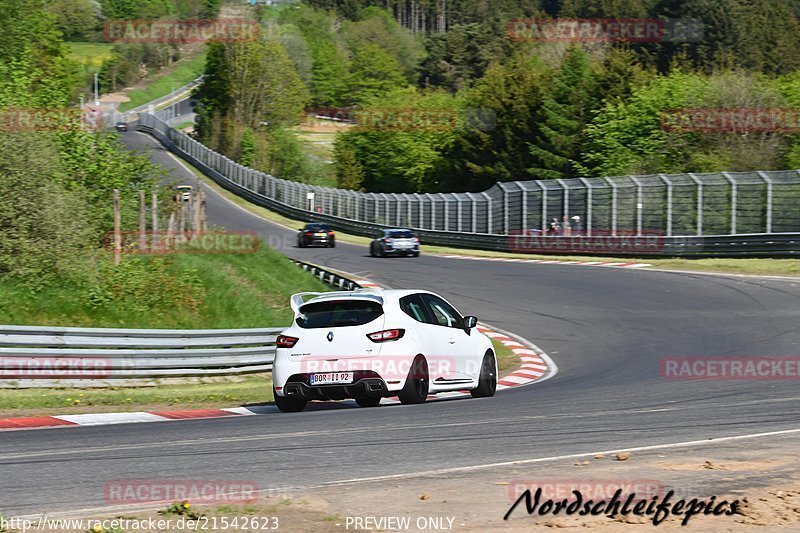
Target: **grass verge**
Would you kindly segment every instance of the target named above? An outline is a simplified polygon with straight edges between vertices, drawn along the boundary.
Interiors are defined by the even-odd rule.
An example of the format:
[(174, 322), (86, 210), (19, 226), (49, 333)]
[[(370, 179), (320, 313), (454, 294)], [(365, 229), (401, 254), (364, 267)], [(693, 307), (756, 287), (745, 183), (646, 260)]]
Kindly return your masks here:
[(176, 254), (166, 257), (124, 257), (120, 268), (114, 269), (101, 266), (96, 279), (83, 283), (58, 282), (34, 292), (22, 283), (9, 280), (0, 283), (0, 323), (9, 324), (133, 328), (184, 328), (188, 329), (274, 327), (290, 323), (292, 316), (288, 303), (290, 295), (299, 291), (323, 291), (331, 290), (311, 275), (298, 268), (288, 259), (276, 251), (264, 247), (256, 252), (244, 254)]
[[(800, 259), (736, 258), (719, 258), (697, 259), (675, 258), (624, 258), (585, 256), (526, 254), (455, 248), (431, 245), (424, 245), (423, 252), (440, 255), (461, 255), (473, 257), (543, 260), (623, 262), (628, 263), (636, 261), (651, 264), (653, 268), (669, 270), (759, 275), (786, 276), (800, 276)], [(261, 217), (275, 223), (294, 229), (304, 222), (289, 218), (249, 202), (224, 189), (208, 178), (199, 170), (186, 163), (205, 184), (236, 204)], [(372, 238), (349, 234), (339, 231), (336, 238), (340, 242), (363, 245), (368, 245)]]
[(72, 60), (82, 65), (87, 72), (97, 72), (104, 61), (112, 58), (112, 51), (114, 44), (110, 43), (71, 42), (70, 42), (67, 43), (69, 51), (67, 57)]
[(494, 348), (498, 366), (499, 376), (504, 376), (519, 368), (520, 366), (520, 358), (508, 347), (496, 340), (492, 339), (492, 343)]
[(0, 389), (0, 417), (35, 416), (111, 412), (156, 411), (214, 408), (225, 408), (242, 405), (268, 402), (272, 401), (271, 374), (253, 374), (234, 378), (203, 378), (191, 383), (161, 383), (149, 387), (93, 389)]
[(154, 78), (141, 88), (130, 91), (127, 95), (131, 100), (120, 105), (120, 111), (125, 111), (162, 97), (194, 80), (203, 73), (205, 65), (205, 52), (195, 56), (178, 62), (168, 73)]

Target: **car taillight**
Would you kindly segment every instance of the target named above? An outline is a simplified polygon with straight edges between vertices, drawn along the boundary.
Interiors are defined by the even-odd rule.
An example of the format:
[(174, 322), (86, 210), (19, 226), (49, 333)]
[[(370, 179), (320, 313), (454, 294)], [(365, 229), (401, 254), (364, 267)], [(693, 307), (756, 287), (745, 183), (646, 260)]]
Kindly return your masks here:
[(385, 330), (373, 333), (367, 335), (370, 340), (374, 342), (382, 342), (394, 340), (398, 340), (404, 336), (405, 330), (403, 329), (392, 329), (388, 330)]
[(333, 231), (329, 231), (328, 233), (328, 237), (329, 236), (333, 237), (334, 236), (334, 232)]
[(306, 231), (304, 234), (307, 236), (312, 236), (313, 234), (313, 232), (311, 231)]
[(298, 338), (282, 335), (278, 336), (276, 341), (277, 347), (282, 348), (293, 348), (298, 341)]
[(417, 236), (413, 237), (413, 241), (417, 243), (421, 242), (420, 241), (420, 240)]

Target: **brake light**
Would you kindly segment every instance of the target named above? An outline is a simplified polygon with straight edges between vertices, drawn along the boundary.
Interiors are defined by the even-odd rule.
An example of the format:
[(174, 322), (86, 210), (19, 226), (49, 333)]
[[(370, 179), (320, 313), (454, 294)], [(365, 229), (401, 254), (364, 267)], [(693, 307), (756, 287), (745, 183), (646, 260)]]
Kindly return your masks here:
[(421, 242), (420, 241), (420, 240), (417, 236), (413, 237), (413, 241), (417, 243)]
[(298, 341), (298, 338), (282, 335), (278, 336), (276, 341), (277, 347), (282, 348), (293, 348)]
[(311, 231), (307, 231), (304, 233), (306, 236), (310, 236), (313, 235), (313, 232)]
[(329, 231), (328, 234), (328, 235), (332, 237), (334, 236), (334, 232), (333, 231)]
[(404, 336), (405, 330), (403, 329), (392, 329), (388, 330), (385, 330), (373, 333), (367, 335), (370, 340), (377, 343), (382, 342), (396, 340), (400, 339)]

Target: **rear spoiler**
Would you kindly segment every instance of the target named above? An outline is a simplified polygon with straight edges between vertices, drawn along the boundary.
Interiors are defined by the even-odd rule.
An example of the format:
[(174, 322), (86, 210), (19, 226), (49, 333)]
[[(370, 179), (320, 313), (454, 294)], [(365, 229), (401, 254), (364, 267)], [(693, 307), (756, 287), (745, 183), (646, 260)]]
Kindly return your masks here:
[(325, 297), (322, 299), (340, 299), (353, 298), (371, 300), (383, 305), (384, 300), (375, 289), (367, 289), (348, 292), (308, 292), (298, 293), (291, 296), (290, 303), (291, 308), (296, 315), (299, 311), (300, 307), (306, 303), (305, 297)]

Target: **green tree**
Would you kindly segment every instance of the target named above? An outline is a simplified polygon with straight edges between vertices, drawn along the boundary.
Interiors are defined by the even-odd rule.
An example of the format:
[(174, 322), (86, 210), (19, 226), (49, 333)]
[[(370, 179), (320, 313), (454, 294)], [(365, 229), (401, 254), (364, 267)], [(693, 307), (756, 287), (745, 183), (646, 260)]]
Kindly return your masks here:
[[(360, 124), (337, 138), (335, 146), (337, 173), (342, 183), (361, 183), (365, 190), (373, 192), (415, 192), (439, 190), (440, 170), (464, 122), (459, 117), (460, 102), (446, 91), (417, 91), (413, 87), (393, 91), (380, 98), (365, 102), (363, 111), (356, 113)], [(393, 118), (392, 112), (399, 114)]]
[(359, 20), (355, 22), (344, 22), (339, 32), (348, 48), (354, 52), (368, 46), (379, 47), (385, 55), (392, 58), (400, 68), (407, 81), (412, 84), (416, 79), (418, 63), (424, 52), (423, 48), (420, 44), (408, 31), (395, 21), (387, 11), (374, 7), (370, 7), (361, 11)]
[(0, 275), (7, 275), (21, 279), (38, 286), (62, 277), (72, 276), (86, 266), (79, 263), (91, 246), (93, 234), (87, 210), (79, 190), (69, 190), (52, 179), (64, 172), (56, 145), (49, 137), (38, 133), (0, 133), (0, 205)]
[(543, 119), (539, 125), (540, 133), (536, 141), (529, 144), (530, 151), (534, 158), (534, 165), (527, 170), (536, 179), (568, 178), (577, 176), (584, 139), (584, 130), (597, 104), (596, 87), (596, 79), (591, 67), (588, 54), (579, 48), (573, 48), (565, 55), (560, 70), (549, 85), (541, 107)]
[(601, 175), (606, 176), (634, 174), (759, 170), (767, 170), (782, 167), (787, 148), (784, 136), (779, 133), (762, 132), (728, 131), (722, 125), (719, 132), (664, 127), (664, 113), (679, 111), (687, 118), (692, 110), (775, 108), (784, 105), (779, 93), (761, 79), (738, 72), (723, 73), (710, 76), (680, 72), (675, 72), (667, 76), (657, 76), (648, 84), (634, 90), (629, 101), (607, 101), (586, 129), (587, 140), (584, 158), (587, 166), (581, 171), (586, 175)]
[(497, 29), (483, 24), (472, 23), (453, 27), (448, 32), (431, 35), (426, 40), (427, 55), (420, 65), (420, 83), (425, 86), (442, 87), (454, 92), (467, 87), (480, 78), (493, 60), (499, 60), (507, 52), (508, 40), (497, 39)]
[(65, 106), (74, 95), (79, 80), (77, 65), (66, 59), (66, 50), (55, 27), (55, 17), (44, 9), (44, 0), (0, 0), (0, 24), (4, 30), (0, 34), (0, 109), (8, 106), (37, 107), (54, 107)]
[(100, 0), (103, 14), (106, 20), (156, 19), (175, 14), (175, 7), (172, 0)]
[(47, 6), (48, 11), (56, 17), (56, 26), (67, 41), (86, 41), (99, 26), (100, 8), (94, 0), (52, 0)]
[(377, 45), (371, 44), (365, 44), (355, 49), (350, 74), (348, 80), (348, 91), (350, 103), (355, 104), (375, 99), (387, 94), (391, 91), (406, 85), (406, 80), (400, 67), (396, 60)]
[(313, 106), (340, 106), (347, 90), (346, 86), (350, 60), (348, 49), (337, 29), (341, 25), (333, 13), (314, 9), (302, 4), (295, 8), (281, 11), (279, 19), (280, 23), (295, 28), (302, 34), (311, 56), (311, 79), (309, 85)]
[(336, 142), (334, 149), (336, 165), (337, 187), (352, 190), (362, 190), (364, 179), (364, 170), (357, 158), (355, 150), (344, 142)]
[(527, 170), (534, 165), (534, 159), (529, 149), (530, 140), (540, 137), (541, 108), (549, 69), (538, 59), (522, 52), (515, 55), (504, 64), (496, 64), (489, 68), (484, 77), (477, 81), (474, 87), (466, 91), (464, 96), (465, 108), (493, 114), (496, 118), (495, 126), (487, 128), (467, 128), (460, 132), (452, 150), (448, 155), (447, 168), (441, 172), (445, 190), (460, 191), (477, 191), (485, 189), (499, 181), (510, 181), (529, 178)]

